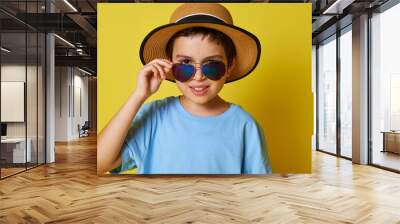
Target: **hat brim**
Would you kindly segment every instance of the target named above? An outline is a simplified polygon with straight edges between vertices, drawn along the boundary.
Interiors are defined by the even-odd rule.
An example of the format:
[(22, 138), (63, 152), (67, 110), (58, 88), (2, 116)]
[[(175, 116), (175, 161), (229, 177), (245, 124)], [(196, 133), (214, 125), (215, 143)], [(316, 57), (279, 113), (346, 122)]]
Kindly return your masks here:
[[(226, 83), (236, 81), (243, 78), (252, 72), (256, 67), (259, 61), (261, 52), (261, 44), (257, 37), (248, 31), (236, 26), (228, 24), (208, 22), (188, 22), (186, 23), (172, 23), (158, 27), (151, 31), (144, 39), (140, 48), (140, 57), (141, 61), (144, 65), (157, 58), (161, 58), (168, 59), (165, 50), (167, 44), (170, 39), (175, 33), (187, 28), (196, 27), (204, 27), (214, 29), (224, 33), (232, 39), (236, 49), (236, 60), (237, 62), (231, 73), (231, 75), (227, 78)], [(167, 75), (167, 80), (175, 82), (175, 79), (170, 71)]]

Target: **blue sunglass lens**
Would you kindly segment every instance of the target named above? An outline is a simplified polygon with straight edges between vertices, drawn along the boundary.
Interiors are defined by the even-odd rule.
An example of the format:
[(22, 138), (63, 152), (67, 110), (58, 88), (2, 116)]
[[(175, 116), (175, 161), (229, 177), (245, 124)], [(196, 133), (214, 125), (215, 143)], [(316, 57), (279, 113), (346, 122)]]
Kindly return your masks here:
[(223, 62), (215, 61), (216, 62), (211, 62), (203, 65), (202, 68), (202, 73), (208, 78), (212, 80), (218, 80), (225, 74), (226, 68), (225, 70), (225, 65)]
[(195, 72), (195, 67), (189, 64), (174, 64), (172, 68), (172, 72), (174, 76), (178, 81), (183, 82), (187, 81), (188, 80), (192, 77)]

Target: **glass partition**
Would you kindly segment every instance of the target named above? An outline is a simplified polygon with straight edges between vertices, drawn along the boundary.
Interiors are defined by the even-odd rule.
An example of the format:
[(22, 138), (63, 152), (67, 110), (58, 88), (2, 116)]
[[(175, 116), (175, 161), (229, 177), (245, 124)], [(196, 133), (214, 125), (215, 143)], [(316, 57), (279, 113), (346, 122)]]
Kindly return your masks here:
[(336, 154), (336, 36), (333, 36), (319, 45), (318, 50), (318, 98), (318, 145), (318, 149), (327, 152)]
[[(46, 56), (45, 47), (46, 42), (44, 33), (18, 20), (11, 14), (6, 14), (0, 10), (0, 38), (1, 54), (0, 59), (1, 103), (0, 107), (1, 115), (1, 133), (2, 135), (0, 147), (0, 177), (1, 179), (37, 166), (45, 162), (45, 63)], [(5, 2), (1, 1), (0, 7), (14, 8), (19, 16), (23, 13), (43, 13), (43, 9), (44, 1), (33, 1)]]
[(26, 32), (3, 33), (1, 35), (1, 45), (2, 49), (1, 56), (1, 113), (2, 134), (1, 145), (1, 172), (2, 178), (26, 170), (26, 162), (30, 162), (31, 155), (31, 151), (27, 151), (26, 132), (26, 91), (27, 87), (26, 82), (27, 69), (26, 62), (27, 57), (26, 50)]

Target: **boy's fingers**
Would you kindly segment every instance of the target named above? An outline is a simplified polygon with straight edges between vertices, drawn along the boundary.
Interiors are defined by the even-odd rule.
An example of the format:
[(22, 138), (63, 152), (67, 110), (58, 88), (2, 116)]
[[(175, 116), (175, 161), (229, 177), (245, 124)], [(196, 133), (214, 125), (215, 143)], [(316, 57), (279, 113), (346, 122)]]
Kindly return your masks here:
[(157, 68), (152, 65), (150, 65), (151, 69), (153, 73), (153, 77), (159, 79), (158, 70)]
[(149, 67), (154, 68), (158, 71), (156, 72), (152, 69), (155, 76), (159, 79), (166, 79), (166, 75), (172, 68), (173, 63), (168, 60), (164, 59), (155, 59), (153, 60), (146, 65), (151, 66)]
[(154, 62), (157, 62), (162, 65), (168, 67), (172, 67), (172, 63), (165, 59), (155, 59)]
[(145, 71), (146, 76), (151, 76), (152, 72), (154, 73), (154, 70), (152, 69), (154, 69), (152, 65), (150, 64), (149, 64), (145, 66), (143, 70)]
[(171, 67), (162, 66), (164, 79), (166, 79), (166, 75), (171, 69)]
[(157, 71), (157, 79), (160, 80), (162, 79), (162, 69), (155, 63), (154, 62), (153, 66)]
[(163, 70), (164, 70), (165, 74), (169, 72), (172, 68), (173, 65), (172, 62), (169, 61), (165, 59), (160, 59), (162, 63), (161, 64), (166, 66), (162, 66)]
[(153, 70), (151, 65), (147, 65), (143, 68), (144, 76), (149, 77), (147, 76), (151, 76), (152, 72), (152, 70)]
[(152, 65), (156, 64), (162, 67), (163, 68), (172, 68), (172, 64), (168, 63), (158, 59), (156, 59), (147, 64)]
[(167, 74), (171, 69), (172, 68), (170, 68), (164, 68), (165, 74), (165, 80), (167, 77), (166, 78)]
[(164, 66), (162, 67), (164, 71), (165, 77), (166, 75), (172, 68), (172, 64), (169, 64), (169, 66)]
[(159, 74), (163, 80), (165, 77), (165, 72), (163, 68), (159, 64), (155, 63), (153, 65), (159, 70)]
[(174, 63), (172, 61), (165, 59), (161, 59), (166, 62), (167, 62), (167, 63), (172, 65)]

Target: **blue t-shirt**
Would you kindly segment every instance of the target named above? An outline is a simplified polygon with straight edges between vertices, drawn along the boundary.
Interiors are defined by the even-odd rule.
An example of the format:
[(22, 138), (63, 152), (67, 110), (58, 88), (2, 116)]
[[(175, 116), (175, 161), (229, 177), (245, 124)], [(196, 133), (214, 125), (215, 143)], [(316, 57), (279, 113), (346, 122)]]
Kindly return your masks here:
[(239, 106), (231, 103), (229, 108), (224, 112), (215, 116), (196, 116), (185, 110), (181, 104), (178, 96), (171, 96), (161, 100), (157, 100), (142, 106), (133, 120), (123, 144), (121, 151), (122, 165), (113, 171), (114, 173), (137, 167), (137, 174), (261, 174), (270, 174), (271, 170), (264, 135), (262, 129), (252, 117)]

